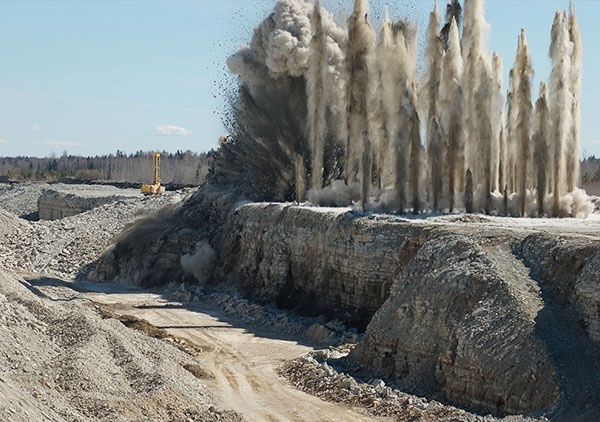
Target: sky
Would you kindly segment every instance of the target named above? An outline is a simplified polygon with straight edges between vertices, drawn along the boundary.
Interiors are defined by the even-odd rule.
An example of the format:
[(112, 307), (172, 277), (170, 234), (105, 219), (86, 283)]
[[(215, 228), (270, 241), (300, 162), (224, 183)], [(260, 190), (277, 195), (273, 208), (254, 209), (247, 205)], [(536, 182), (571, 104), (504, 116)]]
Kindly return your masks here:
[[(60, 1), (2, 0), (0, 4), (0, 156), (48, 156), (65, 154), (91, 156), (113, 153), (118, 150), (129, 153), (154, 150), (174, 152), (178, 150), (201, 152), (217, 147), (219, 136), (226, 133), (220, 119), (226, 108), (225, 94), (235, 87), (236, 79), (227, 73), (225, 59), (242, 45), (250, 42), (253, 28), (273, 10), (275, 0), (133, 0), (78, 0)], [(534, 100), (539, 80), (548, 80), (550, 72), (548, 53), (551, 26), (555, 11), (568, 9), (569, 0), (486, 0), (486, 18), (491, 25), (488, 49), (500, 53), (506, 74), (514, 61), (518, 36), (522, 27), (526, 29), (536, 75)], [(600, 0), (574, 0), (583, 38), (584, 54), (582, 109), (582, 155), (600, 157), (600, 51), (597, 45), (600, 35)], [(391, 17), (409, 17), (419, 22), (420, 28), (425, 29), (434, 0), (371, 0), (371, 19), (376, 22), (383, 15), (384, 5), (389, 3)], [(354, 0), (320, 0), (336, 16), (348, 15)]]

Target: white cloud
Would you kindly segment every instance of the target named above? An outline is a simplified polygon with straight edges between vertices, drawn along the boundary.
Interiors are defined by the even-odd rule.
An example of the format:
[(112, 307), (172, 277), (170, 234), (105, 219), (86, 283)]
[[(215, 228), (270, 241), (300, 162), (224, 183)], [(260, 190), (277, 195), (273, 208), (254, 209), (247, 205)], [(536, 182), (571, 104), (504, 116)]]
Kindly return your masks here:
[(30, 126), (30, 130), (35, 131), (41, 131), (42, 129), (42, 127), (38, 124), (33, 124)]
[(192, 132), (185, 128), (173, 125), (160, 124), (162, 125), (157, 125), (154, 129), (155, 133), (159, 135), (166, 136), (191, 136)]
[(34, 141), (33, 144), (38, 145), (45, 145), (55, 147), (65, 148), (76, 147), (84, 147), (84, 145), (80, 143), (63, 141)]
[(8, 140), (4, 139), (0, 139), (0, 145), (7, 145), (11, 143)]
[(594, 139), (589, 141), (586, 143), (593, 144), (600, 144), (600, 139)]

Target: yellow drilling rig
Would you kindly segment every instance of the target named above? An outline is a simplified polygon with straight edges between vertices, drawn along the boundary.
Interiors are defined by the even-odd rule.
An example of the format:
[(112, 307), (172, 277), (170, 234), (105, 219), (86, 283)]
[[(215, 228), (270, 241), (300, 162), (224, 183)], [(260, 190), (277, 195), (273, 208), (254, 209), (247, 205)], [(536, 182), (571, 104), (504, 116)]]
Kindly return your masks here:
[(159, 195), (165, 192), (165, 187), (161, 186), (160, 177), (160, 153), (156, 152), (152, 153), (153, 161), (153, 184), (143, 184), (141, 187), (141, 192), (146, 195), (157, 194)]

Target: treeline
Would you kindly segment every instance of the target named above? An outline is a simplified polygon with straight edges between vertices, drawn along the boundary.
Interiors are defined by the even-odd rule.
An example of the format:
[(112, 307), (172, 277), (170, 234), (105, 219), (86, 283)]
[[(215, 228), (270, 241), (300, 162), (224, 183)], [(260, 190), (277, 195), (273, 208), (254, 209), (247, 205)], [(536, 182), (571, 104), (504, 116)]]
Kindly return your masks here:
[(596, 158), (593, 154), (592, 156), (586, 158), (582, 161), (581, 166), (582, 187), (586, 190), (588, 194), (595, 195), (600, 195), (600, 158)]
[[(95, 181), (140, 183), (151, 182), (153, 177), (153, 165), (152, 152), (140, 151), (130, 154), (118, 150), (115, 154), (101, 156), (87, 157), (69, 155), (65, 153), (59, 157), (0, 157), (0, 181), (44, 181), (48, 182), (57, 181), (68, 178), (83, 182)], [(185, 185), (197, 185), (203, 182), (208, 171), (209, 161), (214, 152), (202, 153), (193, 152), (188, 150), (173, 153), (161, 152), (161, 163), (160, 168), (161, 182)]]
[[(152, 182), (153, 170), (152, 152), (144, 151), (139, 151), (129, 154), (117, 149), (117, 153), (102, 156), (86, 157), (63, 154), (59, 157), (0, 157), (0, 181), (38, 181), (53, 182), (68, 178), (83, 182), (97, 181), (104, 182), (118, 182), (141, 183)], [(181, 185), (199, 185), (204, 181), (209, 169), (209, 162), (216, 151), (212, 150), (206, 153), (198, 153), (187, 150), (173, 153), (161, 152), (161, 181), (165, 184), (169, 183)], [(581, 165), (582, 186), (589, 194), (600, 195), (600, 159), (593, 155), (582, 160)]]

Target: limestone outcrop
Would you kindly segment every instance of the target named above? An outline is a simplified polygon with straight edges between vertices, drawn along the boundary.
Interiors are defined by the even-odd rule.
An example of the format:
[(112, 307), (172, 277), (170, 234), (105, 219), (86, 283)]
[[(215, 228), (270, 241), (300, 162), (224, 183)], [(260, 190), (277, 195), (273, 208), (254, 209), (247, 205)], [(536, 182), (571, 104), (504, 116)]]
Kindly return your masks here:
[(386, 217), (361, 218), (347, 209), (317, 209), (277, 204), (248, 204), (237, 207), (228, 217), (222, 229), (222, 235), (215, 244), (222, 262), (221, 276), (247, 295), (264, 302), (274, 302), (285, 308), (296, 308), (306, 313), (341, 319), (348, 323), (364, 327), (388, 297), (392, 280), (403, 268), (420, 246), (424, 233), (402, 218)]
[(536, 319), (544, 306), (538, 285), (528, 277), (526, 268), (510, 254), (504, 235), (480, 238), (451, 234), (427, 240), (401, 274), (395, 280), (390, 297), (373, 318), (365, 337), (351, 353), (351, 358), (377, 371), (408, 389), (434, 395), (458, 405), (485, 412), (504, 413), (525, 413), (554, 406), (560, 391), (555, 366), (536, 328)]
[(583, 362), (597, 361), (597, 307), (599, 241), (575, 236), (557, 236), (527, 231), (485, 227), (485, 218), (442, 218), (429, 223), (388, 216), (360, 215), (350, 210), (306, 208), (279, 204), (246, 204), (235, 208), (229, 215), (215, 244), (221, 260), (220, 275), (250, 297), (311, 314), (322, 314), (359, 325), (373, 318), (363, 339), (349, 357), (410, 391), (432, 396), (473, 410), (498, 414), (530, 413), (555, 408), (573, 408), (576, 397), (594, 392), (600, 369)]

